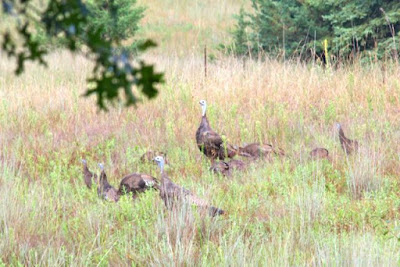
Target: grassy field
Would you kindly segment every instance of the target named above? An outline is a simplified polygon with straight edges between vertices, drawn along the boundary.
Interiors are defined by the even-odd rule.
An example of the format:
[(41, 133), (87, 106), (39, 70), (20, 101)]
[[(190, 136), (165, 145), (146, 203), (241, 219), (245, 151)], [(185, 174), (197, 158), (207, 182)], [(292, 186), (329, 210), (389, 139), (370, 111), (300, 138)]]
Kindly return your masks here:
[(250, 2), (245, 0), (180, 0), (176, 1), (172, 0), (138, 0), (139, 5), (147, 7), (146, 15), (142, 21), (139, 36), (145, 38), (151, 38), (159, 43), (159, 47), (157, 51), (162, 53), (186, 58), (188, 55), (195, 54), (202, 51), (205, 45), (212, 49), (217, 47), (221, 43), (226, 43), (230, 36), (229, 31), (233, 28), (234, 22), (233, 15), (239, 12), (240, 7), (250, 6)]
[[(88, 265), (93, 266), (160, 265), (164, 266), (187, 265), (338, 266), (395, 266), (399, 264), (400, 246), (399, 129), (400, 93), (399, 66), (394, 64), (345, 67), (325, 70), (318, 66), (270, 60), (263, 62), (243, 61), (228, 57), (218, 57), (210, 63), (207, 80), (203, 76), (202, 45), (213, 47), (225, 39), (226, 29), (232, 25), (231, 15), (241, 7), (237, 1), (177, 1), (152, 1), (143, 25), (143, 36), (157, 36), (160, 47), (144, 57), (166, 72), (166, 81), (155, 101), (145, 101), (134, 110), (117, 106), (108, 113), (98, 112), (94, 99), (80, 97), (85, 90), (85, 80), (91, 70), (91, 63), (81, 57), (60, 51), (49, 55), (49, 69), (30, 64), (25, 75), (15, 78), (11, 62), (1, 55), (0, 63), (0, 265)], [(124, 196), (117, 204), (99, 200), (95, 189), (91, 191), (84, 187), (80, 159), (87, 158), (90, 169), (98, 171), (97, 162), (103, 162), (111, 183), (116, 186), (124, 175), (133, 172), (143, 172), (159, 177), (159, 172), (155, 165), (140, 163), (139, 158), (148, 148), (167, 151), (170, 163), (168, 171), (172, 180), (227, 211), (226, 215), (215, 218), (201, 217), (197, 212), (185, 209), (175, 213), (167, 211), (156, 191), (145, 192), (135, 202)], [(201, 119), (200, 98), (208, 101), (208, 117), (214, 130), (227, 136), (230, 143), (241, 144), (256, 141), (269, 142), (283, 148), (287, 155), (272, 162), (256, 162), (246, 172), (237, 172), (229, 179), (208, 172), (210, 163), (196, 148), (195, 133)], [(359, 153), (347, 157), (341, 149), (334, 122), (341, 122), (347, 135), (360, 143)], [(330, 150), (332, 161), (310, 161), (308, 154), (314, 147), (324, 147)], [(164, 26), (162, 16), (177, 19)], [(183, 21), (194, 26), (185, 32)]]

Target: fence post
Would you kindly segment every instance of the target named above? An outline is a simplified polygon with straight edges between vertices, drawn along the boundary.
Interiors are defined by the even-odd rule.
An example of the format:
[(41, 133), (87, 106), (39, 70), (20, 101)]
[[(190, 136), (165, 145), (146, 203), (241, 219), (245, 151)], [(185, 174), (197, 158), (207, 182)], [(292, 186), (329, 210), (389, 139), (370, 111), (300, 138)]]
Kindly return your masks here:
[(204, 51), (204, 75), (206, 81), (207, 78), (207, 47), (205, 44)]

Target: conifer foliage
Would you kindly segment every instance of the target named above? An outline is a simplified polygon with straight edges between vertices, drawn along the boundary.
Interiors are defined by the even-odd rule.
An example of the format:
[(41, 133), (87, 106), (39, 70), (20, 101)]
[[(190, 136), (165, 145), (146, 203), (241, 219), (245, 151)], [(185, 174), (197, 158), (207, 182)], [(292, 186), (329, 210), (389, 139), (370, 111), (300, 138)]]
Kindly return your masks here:
[(233, 49), (235, 53), (240, 55), (252, 53), (266, 52), (271, 55), (287, 57), (297, 57), (308, 58), (314, 55), (323, 55), (323, 45), (324, 39), (328, 41), (332, 56), (336, 58), (348, 58), (357, 55), (363, 56), (370, 55), (381, 58), (388, 55), (397, 58), (399, 52), (400, 12), (400, 2), (389, 0), (375, 0), (371, 1), (355, 0), (324, 1), (320, 0), (252, 0), (252, 10), (242, 11), (236, 16), (237, 23), (233, 33)]
[[(126, 41), (134, 36), (138, 29), (139, 22), (144, 14), (144, 7), (138, 6), (136, 4), (136, 0), (116, 0), (112, 1), (106, 0), (93, 0), (87, 3), (90, 15), (90, 18), (88, 26), (91, 30), (99, 30), (105, 38), (111, 40)], [(128, 48), (136, 48), (136, 43), (130, 40)]]

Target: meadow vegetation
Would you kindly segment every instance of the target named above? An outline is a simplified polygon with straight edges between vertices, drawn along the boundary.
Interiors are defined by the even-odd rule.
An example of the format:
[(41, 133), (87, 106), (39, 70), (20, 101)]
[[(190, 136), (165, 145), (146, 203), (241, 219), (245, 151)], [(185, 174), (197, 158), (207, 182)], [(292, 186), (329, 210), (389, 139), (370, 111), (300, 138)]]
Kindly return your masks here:
[[(399, 264), (400, 239), (399, 137), (400, 86), (398, 65), (394, 62), (359, 64), (325, 69), (318, 65), (293, 62), (242, 60), (216, 53), (215, 59), (209, 62), (208, 77), (204, 79), (202, 45), (216, 46), (223, 40), (227, 30), (234, 22), (231, 16), (241, 8), (237, 1), (164, 1), (144, 1), (148, 6), (140, 34), (157, 39), (160, 47), (145, 55), (147, 61), (156, 63), (158, 69), (166, 72), (165, 81), (156, 100), (144, 100), (135, 109), (117, 105), (107, 113), (98, 111), (94, 98), (82, 98), (92, 63), (80, 56), (72, 56), (68, 52), (56, 51), (48, 56), (49, 68), (29, 64), (25, 75), (14, 77), (12, 63), (0, 54), (0, 265), (95, 265), (100, 266), (141, 265), (260, 265), (264, 266), (309, 265), (395, 266)], [(228, 212), (216, 218), (203, 217), (186, 206), (174, 213), (167, 210), (155, 190), (140, 195), (133, 203), (130, 197), (122, 197), (118, 203), (109, 203), (98, 198), (95, 189), (89, 190), (84, 186), (80, 158), (87, 158), (90, 169), (98, 171), (97, 162), (104, 162), (110, 183), (116, 186), (124, 175), (133, 172), (144, 172), (159, 178), (158, 168), (151, 164), (141, 164), (139, 158), (149, 148), (168, 152), (169, 175), (174, 181)], [(208, 117), (213, 128), (235, 145), (257, 141), (272, 143), (283, 148), (288, 156), (270, 162), (254, 162), (246, 172), (236, 172), (230, 179), (208, 172), (210, 163), (198, 150), (195, 140), (195, 132), (200, 122), (200, 98), (208, 101)], [(340, 146), (334, 122), (341, 122), (348, 137), (359, 141), (360, 147), (358, 154), (346, 156)], [(308, 154), (314, 147), (327, 147), (333, 161), (310, 161)]]

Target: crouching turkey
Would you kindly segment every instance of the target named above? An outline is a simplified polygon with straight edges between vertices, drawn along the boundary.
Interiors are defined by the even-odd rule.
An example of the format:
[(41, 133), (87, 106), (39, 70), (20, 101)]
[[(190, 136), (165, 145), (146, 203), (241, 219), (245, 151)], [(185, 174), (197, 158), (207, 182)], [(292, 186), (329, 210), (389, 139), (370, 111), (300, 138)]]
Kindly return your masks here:
[(221, 215), (226, 212), (216, 207), (211, 206), (204, 200), (198, 197), (190, 191), (178, 185), (171, 181), (167, 174), (164, 170), (164, 160), (162, 156), (158, 156), (154, 159), (160, 168), (161, 174), (160, 197), (162, 198), (167, 208), (172, 209), (176, 206), (177, 203), (185, 203), (193, 205), (203, 210), (207, 210), (210, 216), (215, 217), (213, 216)]
[(156, 178), (146, 174), (134, 173), (131, 174), (126, 176), (121, 180), (120, 185), (118, 192), (120, 196), (128, 193), (132, 193), (133, 200), (137, 197), (139, 193), (142, 193), (152, 188), (159, 190), (159, 183)]

